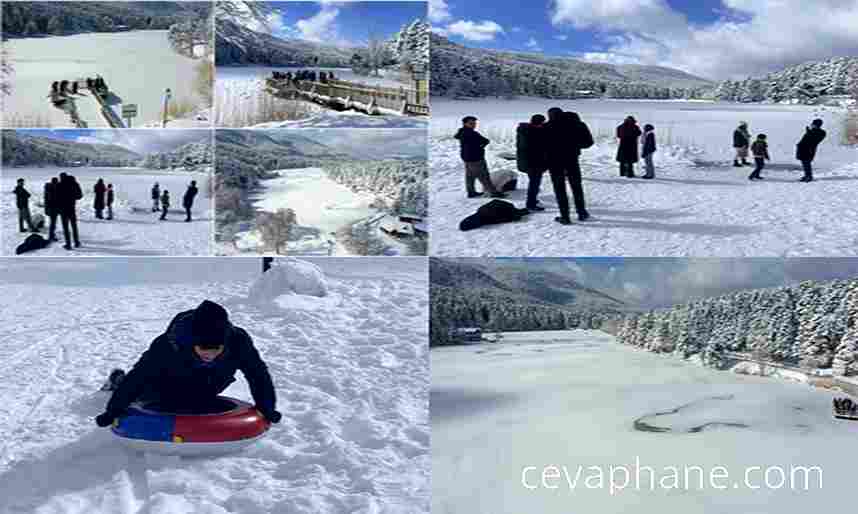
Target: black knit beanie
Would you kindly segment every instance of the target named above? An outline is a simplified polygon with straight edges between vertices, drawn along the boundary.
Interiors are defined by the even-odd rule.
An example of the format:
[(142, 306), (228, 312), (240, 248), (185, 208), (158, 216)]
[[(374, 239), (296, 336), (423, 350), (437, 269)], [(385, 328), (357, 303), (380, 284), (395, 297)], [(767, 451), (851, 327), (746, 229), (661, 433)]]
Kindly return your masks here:
[(228, 313), (222, 306), (208, 300), (204, 300), (194, 311), (192, 321), (192, 336), (194, 344), (204, 347), (212, 347), (226, 344), (231, 330), (231, 325), (228, 318)]

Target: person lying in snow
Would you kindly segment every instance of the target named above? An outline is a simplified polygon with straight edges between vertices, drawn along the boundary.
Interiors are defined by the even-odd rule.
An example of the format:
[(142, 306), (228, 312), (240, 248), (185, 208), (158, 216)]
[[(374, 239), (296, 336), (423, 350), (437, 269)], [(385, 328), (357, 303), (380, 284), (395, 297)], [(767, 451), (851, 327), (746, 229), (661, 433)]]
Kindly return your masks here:
[(164, 410), (176, 412), (193, 412), (208, 405), (235, 380), (234, 376), (237, 370), (242, 371), (249, 385), (257, 409), (270, 423), (278, 423), (282, 416), (276, 409), (276, 395), (269, 371), (245, 330), (230, 323), (227, 311), (217, 303), (205, 300), (195, 309), (179, 313), (170, 323), (166, 331), (155, 339), (126, 376), (120, 380), (104, 412), (94, 419), (99, 427), (108, 427), (135, 401), (156, 402)]

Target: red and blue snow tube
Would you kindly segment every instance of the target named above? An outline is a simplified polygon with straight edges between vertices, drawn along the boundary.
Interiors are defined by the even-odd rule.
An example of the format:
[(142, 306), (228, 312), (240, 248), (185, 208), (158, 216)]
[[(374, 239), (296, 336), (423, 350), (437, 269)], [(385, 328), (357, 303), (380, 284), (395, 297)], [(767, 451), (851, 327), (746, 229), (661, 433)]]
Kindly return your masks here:
[(127, 409), (126, 414), (116, 420), (111, 430), (125, 445), (134, 449), (158, 453), (182, 455), (206, 455), (228, 453), (240, 450), (264, 436), (271, 424), (250, 404), (230, 397), (220, 396), (199, 412), (192, 413), (170, 412), (155, 403), (136, 403)]

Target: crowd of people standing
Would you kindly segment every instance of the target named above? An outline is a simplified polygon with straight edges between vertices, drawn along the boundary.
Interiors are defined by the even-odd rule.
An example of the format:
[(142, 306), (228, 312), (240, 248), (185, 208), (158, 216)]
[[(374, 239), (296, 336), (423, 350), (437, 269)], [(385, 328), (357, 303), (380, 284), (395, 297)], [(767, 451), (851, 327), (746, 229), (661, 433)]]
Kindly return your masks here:
[[(565, 112), (556, 106), (548, 110), (548, 119), (541, 114), (534, 114), (528, 122), (520, 123), (516, 132), (516, 158), (518, 171), (528, 175), (529, 181), (526, 206), (527, 211), (545, 211), (538, 198), (544, 173), (549, 171), (560, 214), (554, 221), (566, 225), (571, 224), (570, 207), (566, 184), (569, 183), (579, 221), (585, 221), (591, 217), (586, 209), (580, 163), (581, 151), (594, 145), (594, 140), (588, 127), (576, 112)], [(472, 115), (462, 118), (462, 126), (453, 137), (459, 141), (461, 158), (465, 169), (465, 188), (469, 199), (487, 195), (493, 198), (504, 198), (508, 196), (493, 183), (486, 158), (486, 147), (492, 142), (477, 131), (478, 119)], [(643, 158), (645, 165), (644, 179), (656, 179), (654, 157), (657, 150), (655, 127), (651, 124), (645, 124), (642, 131), (633, 115), (628, 117), (616, 128), (617, 150), (616, 157), (621, 177), (636, 178), (634, 166)], [(761, 180), (766, 161), (770, 160), (767, 136), (759, 133), (753, 141), (746, 122), (741, 122), (733, 135), (733, 146), (736, 152), (733, 165), (737, 167), (752, 166), (747, 160), (749, 155), (753, 155), (755, 166), (748, 180)], [(813, 182), (812, 166), (819, 144), (826, 138), (826, 132), (822, 130), (823, 120), (816, 118), (806, 130), (796, 149), (796, 159), (801, 162), (804, 173), (801, 182)], [(484, 191), (478, 192), (475, 186), (478, 180)]]
[[(65, 242), (64, 249), (70, 250), (81, 246), (78, 227), (78, 203), (83, 197), (83, 192), (75, 177), (64, 172), (44, 184), (43, 197), (44, 216), (48, 219), (48, 241), (58, 241), (56, 234), (56, 221), (60, 218)], [(30, 207), (31, 194), (26, 188), (25, 179), (19, 178), (13, 191), (16, 197), (16, 206), (18, 213), (19, 232), (24, 233), (30, 232), (37, 233), (41, 228), (40, 223), (35, 222)], [(113, 208), (115, 200), (115, 191), (112, 183), (107, 183), (100, 177), (93, 188), (93, 202), (94, 218), (102, 220), (114, 220)], [(162, 193), (157, 182), (152, 188), (153, 202), (153, 212), (161, 211), (160, 220), (165, 220), (170, 206), (169, 192), (165, 189)], [(198, 191), (195, 180), (191, 180), (183, 198), (183, 205), (186, 215), (185, 222), (192, 222), (191, 210)]]

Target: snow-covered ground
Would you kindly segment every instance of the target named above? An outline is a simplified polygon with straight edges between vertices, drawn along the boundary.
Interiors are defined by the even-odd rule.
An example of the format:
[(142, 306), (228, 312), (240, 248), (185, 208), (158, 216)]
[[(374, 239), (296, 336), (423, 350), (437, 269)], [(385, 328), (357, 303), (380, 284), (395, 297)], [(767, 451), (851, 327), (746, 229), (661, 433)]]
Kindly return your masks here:
[[(431, 195), (433, 236), (431, 243), (432, 255), (463, 256), (539, 255), (696, 256), (830, 256), (853, 255), (858, 241), (858, 213), (854, 206), (853, 190), (858, 178), (858, 149), (842, 146), (844, 110), (826, 107), (730, 104), (670, 101), (631, 101), (522, 99), (513, 101), (454, 101), (434, 99), (430, 144)], [(464, 114), (480, 117), (480, 131), (493, 142), (486, 150), (491, 170), (516, 169), (515, 162), (499, 156), (515, 152), (515, 129), (518, 123), (555, 106), (579, 112), (597, 139), (595, 147), (584, 151), (581, 159), (587, 207), (594, 220), (565, 228), (552, 221), (558, 214), (549, 175), (544, 176), (541, 199), (549, 210), (531, 215), (521, 222), (460, 233), (457, 224), (487, 200), (465, 198), (462, 166), (458, 153), (458, 142), (452, 138)], [(634, 115), (640, 124), (651, 123), (656, 127), (658, 150), (655, 156), (657, 180), (624, 179), (619, 176), (614, 129), (628, 115)], [(752, 134), (767, 133), (772, 160), (763, 173), (764, 181), (750, 182), (746, 179), (752, 168), (732, 168), (732, 132), (741, 120), (748, 121)], [(800, 163), (794, 159), (795, 145), (811, 120), (817, 117), (824, 119), (828, 137), (820, 147), (815, 167), (816, 183), (800, 184)], [(528, 179), (519, 173), (519, 188), (509, 199), (523, 208)]]
[[(238, 514), (429, 513), (429, 458), (427, 312), (427, 273), (425, 259), (321, 259), (312, 262), (322, 269), (328, 293), (325, 297), (309, 296), (300, 282), (282, 283), (279, 297), (259, 295), (252, 286), (261, 271), (260, 259), (101, 259), (0, 259), (2, 329), (0, 340), (0, 512), (7, 514), (233, 513)], [(92, 418), (104, 408), (107, 393), (96, 392), (112, 367), (130, 367), (177, 312), (195, 307), (205, 298), (224, 303), (234, 323), (248, 331), (272, 373), (283, 419), (258, 443), (237, 454), (216, 458), (174, 458), (134, 453), (121, 446), (108, 430), (97, 428)], [(252, 398), (241, 374), (225, 394), (247, 400)]]
[[(76, 177), (85, 196), (78, 203), (78, 225), (82, 247), (69, 251), (65, 250), (62, 227), (58, 217), (56, 234), (60, 241), (46, 248), (26, 255), (53, 256), (83, 255), (128, 256), (177, 255), (210, 255), (213, 232), (213, 217), (212, 202), (206, 191), (210, 173), (173, 172), (133, 168), (94, 167), (90, 168), (4, 168), (0, 183), (4, 200), (0, 205), (0, 218), (2, 225), (2, 255), (15, 255), (15, 249), (28, 235), (19, 233), (17, 210), (12, 192), (19, 177), (25, 179), (25, 187), (31, 193), (30, 204), (31, 214), (43, 213), (42, 200), (44, 184), (61, 172), (67, 172)], [(93, 207), (93, 187), (99, 178), (113, 184), (115, 192), (114, 217), (112, 221), (96, 219)], [(170, 192), (171, 206), (166, 221), (159, 221), (160, 213), (151, 212), (152, 201), (150, 191), (155, 182)], [(194, 203), (191, 223), (184, 223), (185, 215), (182, 206), (182, 198), (191, 180), (196, 180), (199, 191)], [(47, 226), (40, 233), (47, 236)]]
[[(274, 212), (282, 208), (289, 208), (295, 211), (298, 225), (319, 229), (319, 237), (306, 237), (302, 240), (288, 243), (288, 251), (290, 255), (329, 255), (330, 241), (335, 243), (333, 255), (347, 254), (347, 250), (341, 245), (336, 243), (335, 231), (373, 215), (379, 211), (370, 206), (375, 199), (370, 195), (355, 193), (348, 188), (328, 178), (324, 170), (320, 168), (276, 170), (280, 177), (263, 181), (263, 191), (254, 197), (254, 206), (261, 211)], [(244, 251), (255, 251), (262, 242), (256, 230), (238, 234), (238, 248)]]
[[(50, 105), (48, 95), (53, 81), (102, 76), (113, 93), (117, 95), (127, 104), (138, 104), (138, 115), (133, 120), (133, 126), (142, 126), (161, 120), (164, 90), (168, 88), (172, 90), (173, 100), (192, 100), (196, 97), (193, 89), (196, 61), (173, 52), (167, 37), (167, 31), (131, 31), (114, 33), (94, 33), (38, 38), (11, 39), (7, 41), (14, 70), (11, 96), (5, 100), (8, 111), (4, 114), (7, 126), (16, 119), (31, 120), (25, 125), (32, 126), (32, 120), (46, 123), (46, 127), (72, 127), (68, 115)], [(77, 106), (81, 117), (91, 128), (108, 127), (107, 123), (98, 112), (98, 104), (88, 94), (78, 97)], [(211, 127), (211, 120), (182, 120), (171, 126)]]
[[(266, 78), (271, 76), (272, 71), (284, 72), (298, 70), (306, 70), (314, 68), (282, 68), (254, 66), (250, 67), (221, 67), (217, 69), (215, 92), (215, 118), (217, 126), (228, 127), (250, 126), (257, 128), (422, 128), (428, 127), (428, 118), (420, 117), (402, 116), (394, 113), (372, 116), (354, 111), (336, 112), (310, 102), (297, 102), (278, 99), (264, 91)], [(382, 77), (367, 77), (355, 75), (350, 69), (339, 69), (315, 68), (316, 71), (333, 71), (338, 79), (373, 85), (382, 85), (388, 87), (401, 87), (401, 83)], [(266, 112), (291, 112), (296, 109), (295, 105), (300, 105), (301, 115), (293, 120), (280, 122), (274, 121), (262, 122)]]
[[(623, 346), (604, 332), (577, 331), (503, 334), (502, 343), (442, 348), (431, 351), (432, 512), (440, 514), (597, 512), (601, 514), (640, 512), (676, 513), (771, 512), (782, 514), (840, 510), (854, 488), (854, 452), (849, 451), (858, 433), (858, 423), (835, 420), (831, 413), (832, 393), (800, 384), (722, 372)], [(800, 471), (791, 479), (795, 466), (818, 467), (822, 470), (821, 488), (818, 474), (811, 474), (807, 491)], [(622, 486), (627, 470), (630, 478), (626, 489), (610, 491), (612, 466), (615, 485)], [(720, 474), (719, 465), (727, 470), (728, 478), (709, 481), (710, 474)], [(595, 478), (585, 487), (587, 477), (598, 477), (600, 470), (604, 473), (603, 489)], [(660, 481), (673, 473), (678, 470), (680, 482)], [(679, 488), (688, 469), (688, 487)], [(546, 470), (548, 487), (542, 485), (542, 471)], [(782, 474), (786, 472), (786, 483), (777, 490)], [(667, 432), (653, 432), (653, 428), (671, 429)], [(701, 488), (699, 476), (707, 477)]]

